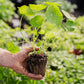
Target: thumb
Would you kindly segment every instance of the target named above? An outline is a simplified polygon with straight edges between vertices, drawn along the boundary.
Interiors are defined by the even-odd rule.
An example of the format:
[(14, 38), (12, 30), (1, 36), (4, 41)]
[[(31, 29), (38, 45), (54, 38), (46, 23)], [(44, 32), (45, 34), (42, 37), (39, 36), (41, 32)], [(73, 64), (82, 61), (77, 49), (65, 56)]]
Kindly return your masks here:
[(24, 49), (26, 53), (27, 54), (34, 51), (34, 50), (37, 51), (40, 49), (37, 47), (35, 47), (35, 49), (32, 47), (28, 47), (30, 48), (26, 48)]
[[(28, 55), (29, 53), (34, 51), (33, 47), (28, 47), (30, 48), (25, 48), (25, 49), (21, 51), (16, 54), (16, 58), (17, 56), (19, 60), (21, 58), (23, 60), (28, 57)], [(40, 49), (37, 47), (35, 47), (35, 51), (38, 51)]]

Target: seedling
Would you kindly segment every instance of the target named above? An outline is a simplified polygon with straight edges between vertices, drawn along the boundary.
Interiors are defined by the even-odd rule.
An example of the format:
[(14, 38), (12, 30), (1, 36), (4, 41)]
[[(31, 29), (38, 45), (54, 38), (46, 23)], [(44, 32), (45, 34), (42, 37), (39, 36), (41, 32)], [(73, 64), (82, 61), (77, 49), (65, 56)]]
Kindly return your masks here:
[[(42, 74), (40, 75), (44, 76), (46, 68), (47, 58), (48, 57), (44, 54), (45, 50), (46, 41), (45, 40), (47, 39), (45, 39), (42, 41), (40, 41), (36, 44), (36, 41), (38, 37), (38, 31), (41, 35), (43, 32), (43, 35), (45, 31), (41, 30), (43, 29), (40, 30), (41, 26), (47, 21), (59, 28), (63, 26), (64, 27), (68, 25), (68, 23), (71, 23), (71, 27), (73, 22), (72, 20), (67, 22), (67, 24), (65, 25), (62, 24), (63, 16), (59, 8), (60, 4), (58, 4), (54, 2), (46, 2), (43, 4), (39, 4), (37, 5), (33, 4), (29, 4), (29, 6), (23, 5), (25, 6), (19, 7), (19, 10), (20, 14), (24, 15), (28, 17), (30, 17), (30, 22), (31, 26), (33, 29), (33, 40), (32, 38), (33, 42), (32, 45), (34, 50), (34, 54), (31, 54), (29, 58), (28, 57), (27, 62), (29, 65), (29, 70), (31, 73), (38, 74)], [(43, 45), (42, 46), (40, 49), (40, 51), (36, 52), (35, 52), (35, 43), (38, 47), (39, 46)], [(51, 37), (48, 37), (48, 36), (47, 34), (47, 38), (50, 38), (53, 36), (51, 34)], [(70, 29), (71, 28), (67, 29), (70, 30)], [(45, 14), (42, 14), (43, 13)], [(73, 29), (72, 30), (73, 32)]]

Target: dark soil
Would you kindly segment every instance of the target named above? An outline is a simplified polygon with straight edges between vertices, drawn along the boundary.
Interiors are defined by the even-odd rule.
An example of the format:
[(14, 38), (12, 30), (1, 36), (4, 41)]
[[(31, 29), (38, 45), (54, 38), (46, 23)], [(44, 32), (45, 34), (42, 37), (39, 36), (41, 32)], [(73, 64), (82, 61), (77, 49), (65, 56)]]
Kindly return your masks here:
[(28, 70), (30, 73), (37, 74), (41, 74), (43, 77), (45, 74), (47, 61), (48, 60), (47, 55), (43, 54), (31, 54), (30, 57), (29, 56), (27, 60), (28, 66)]

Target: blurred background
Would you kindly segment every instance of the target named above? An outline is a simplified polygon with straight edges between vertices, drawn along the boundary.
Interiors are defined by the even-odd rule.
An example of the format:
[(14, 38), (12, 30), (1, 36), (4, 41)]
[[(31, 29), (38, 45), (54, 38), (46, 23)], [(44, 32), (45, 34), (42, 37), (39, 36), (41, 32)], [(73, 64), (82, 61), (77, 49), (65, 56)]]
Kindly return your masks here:
[[(36, 41), (37, 44), (41, 46), (39, 41), (43, 41), (43, 38), (46, 38), (45, 52), (47, 53), (48, 57), (48, 63), (47, 67), (46, 74), (43, 80), (37, 81), (28, 79), (27, 77), (22, 75), (18, 74), (11, 69), (0, 67), (0, 84), (84, 84), (84, 0), (0, 0), (0, 48), (6, 49), (13, 53), (16, 53), (22, 49), (23, 49), (26, 47), (32, 46), (32, 41), (33, 33), (32, 35), (33, 27), (31, 27), (30, 20), (33, 16), (32, 17), (26, 16), (23, 17), (21, 21), (21, 19), (22, 15), (19, 12), (18, 7), (20, 7), (24, 5), (35, 4), (44, 4), (44, 2), (55, 2), (61, 5), (60, 8), (60, 10), (65, 10), (68, 14), (63, 15), (64, 19), (63, 20), (64, 25), (66, 23), (67, 19), (66, 17), (69, 16), (74, 19), (75, 18), (74, 24), (73, 26), (70, 22), (68, 26), (68, 28), (69, 26), (72, 30), (68, 32), (63, 30), (63, 28), (58, 28), (55, 26), (46, 21), (40, 28), (39, 31), (41, 31), (41, 33), (38, 32), (38, 37)], [(44, 12), (46, 10), (43, 10), (42, 15), (45, 15)], [(37, 16), (39, 13), (40, 12), (37, 12)], [(28, 42), (25, 41), (26, 38)], [(74, 31), (72, 31), (73, 29), (74, 27)]]

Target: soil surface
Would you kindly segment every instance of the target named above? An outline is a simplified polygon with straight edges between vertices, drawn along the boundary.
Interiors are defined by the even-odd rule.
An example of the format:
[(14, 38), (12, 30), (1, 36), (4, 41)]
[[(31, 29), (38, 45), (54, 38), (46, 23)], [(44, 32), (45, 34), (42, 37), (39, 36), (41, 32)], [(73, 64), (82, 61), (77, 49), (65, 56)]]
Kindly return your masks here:
[(48, 60), (47, 55), (46, 56), (43, 52), (43, 54), (31, 54), (30, 57), (29, 56), (27, 60), (28, 66), (28, 70), (30, 73), (37, 74), (41, 74), (43, 77), (45, 74), (47, 61)]

